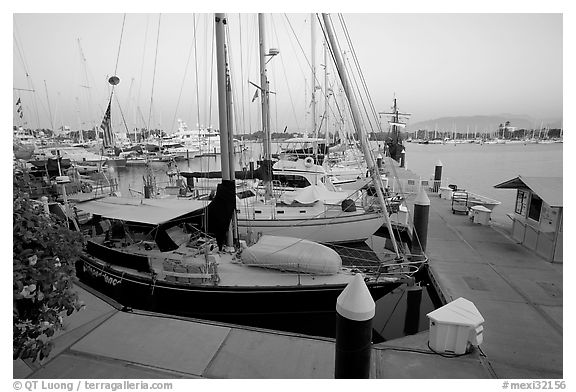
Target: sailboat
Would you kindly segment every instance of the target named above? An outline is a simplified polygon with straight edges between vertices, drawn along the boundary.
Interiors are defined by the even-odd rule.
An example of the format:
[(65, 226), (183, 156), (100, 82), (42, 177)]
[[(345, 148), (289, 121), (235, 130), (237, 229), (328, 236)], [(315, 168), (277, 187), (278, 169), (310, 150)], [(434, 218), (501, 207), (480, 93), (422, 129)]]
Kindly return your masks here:
[(263, 235), (254, 243), (239, 242), (239, 246), (233, 247), (230, 225), (235, 215), (235, 188), (234, 173), (230, 170), (232, 138), (228, 135), (228, 125), (231, 121), (226, 78), (224, 35), (225, 14), (215, 14), (217, 50), (219, 112), (221, 138), (222, 180), (213, 200), (134, 199), (108, 198), (78, 204), (77, 209), (93, 214), (88, 230), (94, 234), (87, 241), (86, 251), (76, 264), (77, 277), (83, 282), (127, 307), (195, 317), (215, 317), (225, 315), (268, 315), (333, 312), (337, 297), (356, 274), (361, 274), (373, 298), (378, 299), (410, 278), (422, 266), (422, 261), (402, 262), (395, 260), (388, 264), (364, 259), (354, 265), (343, 266), (342, 258), (333, 250), (321, 244), (297, 238)]
[[(323, 170), (312, 157), (308, 157), (294, 161), (280, 160), (272, 165), (270, 149), (270, 128), (268, 79), (266, 74), (265, 59), (266, 53), (264, 31), (264, 16), (259, 14), (260, 46), (260, 61), (261, 83), (258, 87), (261, 91), (262, 109), (262, 127), (264, 131), (264, 159), (262, 168), (258, 174), (263, 183), (262, 195), (243, 189), (238, 190), (239, 199), (238, 227), (240, 235), (249, 239), (256, 235), (263, 234), (295, 237), (323, 243), (337, 244), (360, 243), (365, 241), (385, 223), (387, 216), (381, 209), (370, 208), (362, 203), (362, 198), (357, 189), (347, 192), (337, 191), (329, 186), (329, 182), (315, 174), (314, 170)], [(195, 172), (181, 172), (181, 175), (189, 179), (207, 177), (211, 174)], [(253, 173), (239, 173), (242, 179), (252, 177)], [(273, 54), (279, 54), (276, 49)]]

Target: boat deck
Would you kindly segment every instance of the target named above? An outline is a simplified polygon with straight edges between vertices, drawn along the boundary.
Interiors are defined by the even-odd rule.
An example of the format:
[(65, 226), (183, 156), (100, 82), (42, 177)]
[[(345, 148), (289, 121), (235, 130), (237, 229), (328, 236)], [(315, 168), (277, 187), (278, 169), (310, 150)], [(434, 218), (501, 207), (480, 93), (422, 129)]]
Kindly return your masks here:
[[(243, 263), (235, 254), (224, 252), (214, 252), (210, 254), (216, 264), (219, 287), (262, 287), (301, 286), (346, 285), (352, 280), (357, 271), (355, 265), (362, 265), (361, 260), (367, 266), (375, 267), (378, 259), (376, 254), (372, 250), (347, 248), (342, 246), (335, 251), (346, 254), (342, 256), (343, 268), (336, 274), (315, 274), (298, 272), (297, 261), (307, 262), (295, 253), (291, 258), (292, 262), (283, 264), (284, 269), (277, 265), (267, 268), (260, 264), (249, 265), (250, 261)], [(205, 256), (195, 248), (188, 248), (184, 245), (173, 252), (161, 252), (156, 248), (147, 251), (141, 244), (131, 244), (127, 246), (112, 248), (119, 251), (148, 257), (150, 265), (159, 280), (176, 281), (181, 283), (200, 284), (210, 286), (216, 285), (211, 278), (211, 274), (204, 271)], [(392, 267), (389, 271), (383, 269), (382, 274), (378, 279), (379, 282), (403, 281), (406, 277), (407, 269), (395, 268), (396, 264), (391, 259), (387, 263)], [(136, 271), (126, 267), (117, 265), (113, 268), (119, 271), (147, 278), (148, 273)], [(104, 234), (91, 238), (98, 243), (102, 242)], [(288, 245), (285, 249), (279, 249), (278, 253), (287, 252), (292, 245)], [(184, 236), (180, 235), (179, 243), (185, 243)], [(356, 258), (370, 258), (370, 262)]]
[[(427, 346), (428, 332), (373, 345), (370, 378), (471, 379), (496, 378), (514, 379), (563, 378), (562, 335), (563, 302), (562, 265), (548, 263), (510, 239), (498, 228), (473, 224), (465, 215), (451, 215), (449, 202), (431, 194), (427, 252), (430, 258), (430, 270), (440, 295), (448, 301), (463, 297), (473, 302), (484, 317), (484, 341), (480, 349), (458, 358), (446, 358), (433, 354)], [(148, 313), (126, 313), (79, 287), (78, 291), (88, 307), (65, 320), (66, 330), (54, 337), (55, 349), (48, 359), (39, 364), (14, 360), (13, 378), (107, 378), (111, 379), (192, 378), (334, 378), (335, 343), (333, 339), (314, 338), (287, 333), (208, 322), (167, 317)]]

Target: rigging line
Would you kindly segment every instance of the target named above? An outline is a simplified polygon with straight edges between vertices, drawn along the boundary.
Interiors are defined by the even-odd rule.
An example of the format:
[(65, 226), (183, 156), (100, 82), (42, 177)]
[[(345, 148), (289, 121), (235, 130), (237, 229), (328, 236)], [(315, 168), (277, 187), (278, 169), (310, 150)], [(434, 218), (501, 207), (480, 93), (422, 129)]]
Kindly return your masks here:
[[(300, 62), (299, 57), (294, 57), (298, 60), (296, 62), (303, 76), (305, 73)], [(291, 25), (287, 15), (285, 14), (283, 14), (291, 29), (294, 36), (296, 36), (296, 35)], [(292, 40), (289, 40), (291, 46), (293, 51), (296, 53), (296, 50), (294, 49), (294, 45), (292, 41)], [(284, 23), (284, 27), (286, 30), (286, 26)]]
[(123, 122), (124, 125), (128, 136), (129, 132), (126, 122), (123, 112), (121, 108), (120, 102), (118, 98), (118, 94), (115, 95), (118, 106)]
[[(349, 72), (348, 70), (348, 75), (351, 75), (356, 89), (351, 89), (357, 102), (361, 102), (364, 113), (367, 118), (367, 112), (363, 96), (359, 87), (358, 86), (358, 82), (355, 74), (352, 67), (350, 66), (349, 59), (345, 55), (345, 60), (348, 64)], [(366, 125), (365, 116), (361, 116), (361, 120), (363, 128), (367, 128)], [(335, 38), (340, 47), (340, 44), (337, 35)], [(368, 138), (369, 136), (366, 131), (366, 137)], [(350, 48), (351, 43), (347, 42)], [(370, 123), (368, 118), (368, 123)], [(368, 142), (368, 140), (365, 141)], [(345, 66), (346, 68), (346, 63)]]
[[(346, 62), (344, 62), (344, 69), (341, 71), (345, 73), (350, 77), (350, 72), (346, 66)], [(334, 51), (341, 47), (337, 34), (335, 37), (336, 44), (339, 48), (333, 48)], [(356, 91), (355, 89), (351, 88), (351, 92), (356, 100), (358, 100), (357, 96)], [(359, 120), (361, 122), (360, 126), (364, 126), (364, 124), (362, 116)], [(357, 129), (359, 130), (354, 130), (359, 134), (356, 136), (360, 137), (361, 135), (361, 130)], [(349, 111), (350, 109), (350, 115), (352, 115), (351, 112), (351, 108), (349, 104), (348, 106)], [(368, 139), (362, 142), (367, 144)], [(331, 17), (329, 15), (330, 22), (332, 23)], [(355, 80), (356, 79), (352, 78), (351, 79)], [(368, 157), (365, 158), (368, 159)]]
[[(209, 121), (210, 115), (209, 117), (208, 111), (210, 100), (208, 96), (208, 82), (209, 78), (204, 76), (204, 105), (203, 112), (206, 117), (206, 121), (209, 125)], [(209, 36), (214, 41), (214, 37), (209, 34), (209, 23), (207, 20), (205, 23), (205, 41), (206, 43), (204, 47), (204, 53), (205, 59), (208, 59), (208, 46)], [(205, 65), (205, 71), (208, 75), (208, 62), (203, 65)]]
[(152, 86), (150, 101), (150, 105), (149, 112), (147, 127), (148, 133), (148, 137), (150, 134), (150, 121), (152, 113), (153, 98), (155, 82), (155, 77), (157, 61), (158, 47), (160, 30), (161, 20), (161, 14), (159, 14), (158, 28), (157, 35), (156, 45), (155, 56), (153, 73)]
[[(335, 99), (334, 100), (335, 105), (338, 110), (338, 116), (344, 123), (344, 119), (345, 115), (344, 110), (352, 110), (346, 105), (346, 101), (344, 100), (342, 109), (338, 103), (338, 100), (336, 99), (336, 95), (334, 94)], [(334, 49), (329, 45), (327, 45), (328, 52), (329, 52), (331, 57), (334, 64), (336, 63), (335, 56), (334, 52), (335, 48)], [(325, 42), (328, 42), (327, 34), (325, 28), (325, 26), (321, 23), (319, 23), (324, 37)], [(336, 78), (334, 84), (338, 84), (339, 87), (340, 85), (338, 82), (338, 78)]]
[[(346, 55), (345, 60), (347, 64), (349, 70), (348, 74), (352, 76), (353, 84), (354, 82), (355, 89), (351, 89), (357, 102), (361, 102), (362, 106), (364, 110), (363, 114), (361, 117), (362, 126), (366, 129), (366, 125), (365, 116), (363, 116), (368, 114), (367, 113), (364, 100), (360, 90), (356, 76), (351, 67), (348, 59)], [(366, 131), (366, 137), (369, 138), (369, 136)], [(345, 66), (346, 68), (346, 63)]]
[[(364, 88), (370, 108), (371, 108), (374, 119), (378, 118), (373, 102), (370, 95), (369, 90), (358, 60), (354, 46), (352, 45), (352, 41), (346, 24), (342, 14), (338, 14), (341, 21), (341, 25), (343, 26), (343, 30), (349, 44), (352, 54), (354, 60)], [(375, 121), (377, 125), (378, 130), (382, 131), (379, 121)], [(371, 121), (368, 122), (372, 125)]]
[(50, 106), (50, 102), (48, 92), (46, 81), (45, 79), (44, 81), (45, 91), (46, 93), (47, 103), (49, 115), (50, 122), (52, 129), (53, 130), (54, 130), (54, 126), (53, 119)]
[[(18, 55), (25, 72), (25, 76), (28, 77), (29, 75), (24, 57), (22, 48), (18, 41), (16, 34), (16, 32), (14, 32), (14, 39), (15, 47), (17, 50)], [(15, 26), (15, 30), (16, 28), (16, 24)]]
[(183, 89), (186, 78), (187, 73), (190, 60), (195, 41), (196, 39), (195, 32), (194, 30), (193, 41), (190, 47), (189, 53), (185, 67), (184, 75), (180, 89), (176, 106), (173, 119), (171, 125), (172, 123), (171, 128), (174, 129), (175, 125), (176, 118), (178, 111), (179, 106), (181, 99)]
[[(144, 41), (142, 56), (140, 71), (140, 76), (136, 102), (138, 110), (140, 111), (140, 102), (141, 90), (143, 78), (143, 73), (145, 61), (145, 56), (147, 43), (147, 39), (149, 26), (149, 15), (147, 15), (146, 19), (146, 23)], [(146, 125), (143, 121), (142, 125), (144, 126)]]
[[(209, 87), (210, 85), (209, 98), (209, 113), (208, 124), (211, 128), (212, 122), (212, 100), (213, 96), (214, 78), (213, 80), (214, 72), (214, 59), (215, 55), (214, 51), (215, 47), (214, 40), (210, 40), (211, 44), (211, 53), (210, 60), (211, 58), (210, 67), (210, 80)], [(215, 24), (212, 24), (213, 28), (212, 29), (212, 36), (215, 37)]]
[[(18, 31), (18, 27), (16, 23), (14, 23), (14, 38), (19, 55), (21, 59), (22, 65), (24, 69), (27, 82), (29, 89), (35, 90), (32, 79), (28, 71), (29, 68), (26, 61), (24, 54), (23, 45), (19, 41), (18, 37), (19, 33)], [(37, 128), (40, 128), (40, 124), (38, 106), (36, 99), (36, 94), (32, 94), (32, 103), (36, 117), (37, 124)]]
[[(312, 66), (300, 42), (300, 41), (296, 35), (292, 26), (290, 22), (287, 17), (286, 17), (292, 32), (303, 54), (310, 69), (311, 70), (312, 70)], [(319, 80), (318, 80), (315, 75), (316, 82), (318, 82), (319, 84)]]
[(390, 314), (384, 325), (380, 331), (379, 332), (379, 333), (381, 336), (383, 332), (395, 311), (400, 301), (403, 297), (406, 290), (402, 290), (402, 293), (395, 305)]
[(119, 43), (117, 56), (115, 68), (114, 75), (116, 75), (118, 66), (120, 53), (123, 35), (124, 28), (125, 24), (126, 15), (124, 12), (122, 25), (120, 39)]
[[(241, 115), (240, 110), (234, 110), (241, 106), (244, 111), (243, 96), (239, 98), (237, 88), (232, 88), (231, 110), (232, 110), (234, 125), (233, 130), (236, 135), (245, 135), (246, 131), (244, 126), (243, 117), (243, 113)], [(231, 87), (238, 85), (232, 71), (233, 57), (233, 47), (230, 38), (230, 28), (228, 23), (225, 27), (226, 29), (226, 33), (227, 45), (229, 78)], [(238, 151), (240, 155), (240, 162), (242, 162), (243, 153), (242, 148), (243, 144)], [(232, 142), (232, 152), (236, 151), (236, 143)], [(243, 129), (240, 133), (238, 127), (242, 124)], [(242, 51), (239, 51), (241, 61), (242, 63)], [(241, 44), (239, 48), (242, 48)]]
[[(247, 69), (250, 70), (251, 68), (251, 64), (252, 56), (250, 56), (252, 49), (256, 53), (258, 52), (256, 43), (259, 42), (257, 38), (256, 32), (257, 28), (257, 18), (258, 18), (257, 14), (252, 15), (253, 22), (248, 25), (251, 27), (251, 34), (249, 30), (248, 36), (249, 40), (252, 44), (248, 45), (248, 60)], [(248, 115), (248, 123), (250, 134), (252, 131), (252, 111), (249, 106)], [(260, 111), (261, 109), (261, 105), (256, 105), (257, 118), (261, 117)]]
[[(90, 88), (86, 66), (86, 60), (82, 49), (81, 42), (80, 38), (78, 36), (77, 40), (80, 56), (80, 64), (82, 68), (83, 72), (85, 87), (87, 91), (86, 92), (88, 104), (88, 108), (92, 108), (92, 104), (90, 98)], [(89, 118), (93, 118), (91, 111), (89, 113)]]
[[(232, 45), (230, 35), (230, 30), (229, 25), (227, 22), (224, 26), (225, 32), (225, 53), (227, 54), (227, 58), (225, 60), (227, 72), (227, 76), (230, 87), (231, 96), (230, 99), (230, 103), (231, 107), (229, 109), (233, 111), (231, 119), (234, 125), (238, 124), (238, 115), (237, 110), (232, 110), (235, 104), (238, 98), (237, 93), (235, 88), (233, 88), (235, 80), (232, 75)], [(237, 131), (235, 126), (233, 126), (232, 129)]]
[[(286, 72), (286, 68), (282, 56), (280, 56), (280, 61), (284, 75), (291, 104), (292, 109), (296, 123), (298, 129), (301, 129), (300, 128), (297, 116), (293, 98), (290, 87), (290, 83), (288, 83), (288, 80)], [(274, 33), (278, 42), (279, 42), (277, 32), (275, 28), (273, 28)], [(274, 21), (274, 14), (272, 14), (272, 18)], [(271, 26), (275, 26), (274, 22)]]
[(198, 71), (198, 67), (197, 44), (197, 39), (196, 24), (197, 20), (196, 18), (196, 14), (194, 14), (193, 30), (194, 32), (194, 51), (195, 73), (195, 81), (196, 103), (197, 119), (196, 124), (200, 125), (200, 111), (199, 94)]
[[(244, 77), (243, 58), (243, 52), (244, 51), (240, 50), (240, 70), (241, 90), (241, 101), (239, 102), (245, 103), (245, 84), (243, 81), (248, 79)], [(245, 135), (246, 133), (245, 108), (245, 104), (242, 104), (242, 110), (241, 114), (242, 120), (242, 129), (243, 127), (242, 134)], [(238, 16), (239, 30), (239, 47), (243, 49), (242, 40), (242, 30), (241, 15), (239, 12)]]

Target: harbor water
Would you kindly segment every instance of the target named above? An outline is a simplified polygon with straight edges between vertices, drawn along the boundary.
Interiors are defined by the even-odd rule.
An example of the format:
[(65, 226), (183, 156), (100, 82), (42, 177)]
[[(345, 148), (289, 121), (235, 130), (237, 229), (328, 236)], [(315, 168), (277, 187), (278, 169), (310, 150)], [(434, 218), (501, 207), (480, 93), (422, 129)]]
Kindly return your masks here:
[(505, 215), (514, 211), (516, 193), (511, 190), (497, 189), (493, 186), (521, 175), (527, 177), (563, 177), (563, 143), (547, 143), (529, 144), (517, 143), (495, 144), (476, 144), (472, 143), (454, 144), (427, 144), (405, 143), (407, 160), (407, 167), (425, 179), (433, 177), (435, 166), (439, 159), (443, 163), (442, 178), (444, 184), (454, 184), (463, 189), (500, 201), (502, 204), (495, 208), (492, 214), (493, 223), (510, 228), (513, 222)]
[[(420, 175), (422, 179), (428, 179), (433, 176), (436, 163), (440, 160), (443, 165), (443, 184), (456, 184), (461, 188), (501, 201), (492, 214), (492, 223), (505, 228), (511, 226), (511, 221), (506, 215), (514, 210), (515, 192), (508, 190), (498, 190), (492, 186), (520, 175), (527, 176), (545, 176), (562, 177), (562, 164), (563, 144), (525, 144), (520, 143), (500, 144), (428, 144), (405, 143), (408, 168)], [(417, 280), (423, 287), (420, 307), (417, 312), (408, 308), (407, 289), (405, 285), (399, 287), (378, 301), (376, 305), (376, 314), (373, 324), (373, 341), (379, 342), (405, 336), (407, 332), (407, 314), (416, 315), (417, 331), (424, 331), (428, 329), (428, 321), (426, 314), (441, 305), (424, 272)], [(254, 318), (218, 320), (226, 322), (326, 337), (334, 337), (334, 314), (308, 316), (302, 319), (292, 318), (258, 320)], [(216, 156), (208, 156), (179, 161), (175, 164), (161, 163), (152, 163), (150, 168), (157, 184), (161, 186), (168, 183), (168, 172), (175, 169), (175, 165), (181, 171), (216, 171), (220, 169), (220, 159)], [(147, 173), (145, 167), (111, 168), (111, 175), (117, 179), (123, 196), (141, 197), (143, 193), (143, 178)], [(236, 154), (236, 164), (237, 170), (248, 166), (250, 160), (259, 160), (261, 151), (259, 143), (248, 143), (248, 150), (241, 154)], [(369, 245), (375, 247), (381, 246), (382, 239), (373, 237), (367, 241)]]

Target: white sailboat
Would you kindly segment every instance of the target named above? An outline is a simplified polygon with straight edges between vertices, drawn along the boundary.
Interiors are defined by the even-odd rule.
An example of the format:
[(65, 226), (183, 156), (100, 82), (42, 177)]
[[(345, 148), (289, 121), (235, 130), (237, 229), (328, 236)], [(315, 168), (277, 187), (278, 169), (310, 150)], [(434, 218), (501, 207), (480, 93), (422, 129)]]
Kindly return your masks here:
[[(276, 197), (273, 193), (275, 175), (287, 177), (297, 175), (295, 165), (302, 164), (309, 168), (313, 167), (314, 162), (304, 160), (296, 163), (283, 161), (277, 162), (272, 169), (272, 173), (264, 179), (264, 198), (255, 197), (242, 199), (239, 206), (238, 229), (241, 234), (251, 238), (258, 233), (276, 235), (293, 236), (323, 243), (340, 243), (363, 242), (379, 228), (386, 220), (385, 211), (369, 209), (361, 205), (359, 195), (346, 195), (327, 188), (325, 183), (321, 187), (316, 180), (308, 186), (284, 192), (280, 197)], [(264, 165), (270, 165), (269, 100), (268, 83), (264, 58), (266, 53), (264, 31), (264, 16), (259, 14), (260, 42), (260, 69), (261, 73), (262, 127), (265, 135), (264, 148)]]

